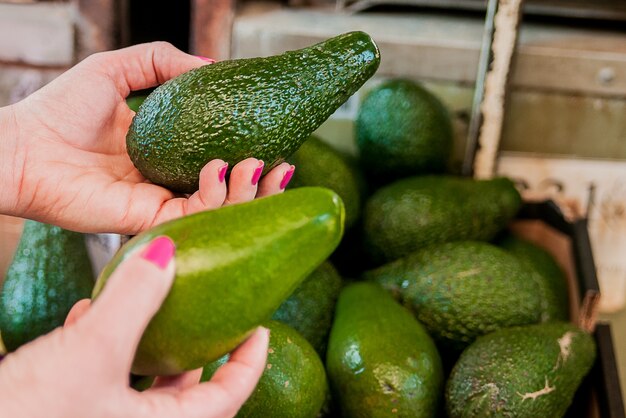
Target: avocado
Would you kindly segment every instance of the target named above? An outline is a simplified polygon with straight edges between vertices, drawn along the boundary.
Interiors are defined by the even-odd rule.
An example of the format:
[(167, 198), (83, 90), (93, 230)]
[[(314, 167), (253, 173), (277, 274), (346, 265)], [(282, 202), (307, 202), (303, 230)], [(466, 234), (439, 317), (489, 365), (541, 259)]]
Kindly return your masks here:
[(356, 121), (356, 140), (360, 156), (367, 173), (378, 180), (382, 178), (394, 179), (421, 174), (439, 173), (444, 172), (451, 155), (453, 142), (453, 132), (450, 114), (440, 100), (418, 83), (407, 79), (391, 79), (380, 84), (369, 91), (360, 105)]
[(342, 279), (330, 262), (325, 262), (304, 280), (289, 298), (285, 300), (273, 315), (272, 319), (285, 323), (299, 332), (315, 349), (321, 357), (325, 354), (327, 339), (332, 323), (335, 305), (342, 286)]
[[(262, 324), (271, 331), (266, 368), (254, 391), (235, 416), (239, 418), (315, 418), (320, 413), (328, 392), (328, 386), (323, 363), (311, 345), (294, 329), (282, 323), (275, 321), (269, 321)], [(228, 354), (218, 360), (204, 367), (201, 381), (209, 381), (220, 366), (227, 362)]]
[(23, 232), (14, 257), (6, 275), (0, 298), (0, 328), (2, 332), (2, 339), (8, 351), (13, 351), (24, 344), (63, 325), (66, 317), (72, 307), (77, 301), (89, 297), (94, 284), (94, 277), (83, 234), (66, 230), (59, 227), (28, 220), (24, 224)]
[(375, 261), (379, 264), (396, 259), (431, 244), (453, 241), (470, 240), (489, 241), (515, 216), (521, 205), (521, 198), (513, 183), (508, 178), (497, 178), (490, 180), (479, 180), (450, 176), (419, 176), (400, 180), (378, 190), (367, 202), (364, 211), (364, 245)]
[(434, 343), (422, 325), (404, 308), (395, 302), (384, 290), (374, 283), (355, 283), (345, 287), (340, 295), (327, 351), (326, 366), (333, 397), (340, 407), (343, 418), (369, 417), (432, 417), (436, 414), (443, 389), (443, 377), (441, 361)]
[(163, 235), (169, 236), (176, 244), (176, 276), (168, 296), (149, 324), (139, 344), (131, 372), (140, 375), (170, 375), (197, 368), (217, 359), (235, 348), (263, 321), (268, 319), (280, 305), (310, 273), (324, 261), (337, 245), (342, 236), (344, 211), (340, 198), (331, 190), (320, 188), (300, 188), (277, 195), (261, 198), (245, 203), (202, 212), (167, 222), (137, 235), (122, 247), (100, 275), (94, 291), (94, 299), (100, 294), (112, 272), (135, 248)]
[(479, 336), (506, 327), (536, 323), (541, 319), (540, 303), (541, 299), (537, 283), (532, 279), (532, 274), (516, 257), (502, 249), (484, 242), (461, 242), (435, 244), (364, 274), (364, 278), (378, 283), (413, 311), (418, 319), (435, 339), (444, 346), (461, 350)]
[(132, 121), (126, 140), (128, 153), (136, 168), (149, 180), (174, 191), (190, 193), (197, 190), (199, 174), (203, 166), (212, 159), (221, 158), (232, 166), (251, 156), (265, 161), (265, 174), (290, 155), (342, 104), (377, 70), (380, 60), (378, 48), (369, 35), (362, 32), (350, 32), (306, 48), (270, 57), (231, 60), (200, 67), (178, 76), (155, 89), (144, 102)]
[(353, 226), (360, 216), (362, 202), (360, 184), (363, 180), (356, 164), (351, 162), (347, 156), (341, 154), (316, 136), (312, 136), (287, 160), (297, 168), (292, 179), (289, 184), (289, 188), (308, 186), (315, 186), (326, 187), (336, 192), (342, 199), (345, 205), (346, 215), (346, 228)]
[(561, 322), (553, 322), (536, 325), (503, 329), (479, 338), (463, 352), (447, 383), (446, 394), (446, 408), (450, 418), (514, 417), (519, 418), (555, 418), (562, 417), (571, 403), (577, 388), (592, 366), (595, 358), (595, 345), (592, 337), (572, 324)]
[(557, 320), (566, 321), (569, 317), (569, 306), (567, 281), (565, 275), (550, 253), (538, 246), (530, 242), (510, 234), (509, 234), (497, 242), (501, 247), (518, 257), (520, 261), (528, 266), (533, 272), (533, 276), (538, 284), (542, 297), (542, 314), (541, 318), (542, 322)]
[(132, 111), (137, 112), (142, 103), (144, 102), (147, 96), (143, 95), (138, 95), (140, 96), (127, 97), (126, 102), (128, 106)]

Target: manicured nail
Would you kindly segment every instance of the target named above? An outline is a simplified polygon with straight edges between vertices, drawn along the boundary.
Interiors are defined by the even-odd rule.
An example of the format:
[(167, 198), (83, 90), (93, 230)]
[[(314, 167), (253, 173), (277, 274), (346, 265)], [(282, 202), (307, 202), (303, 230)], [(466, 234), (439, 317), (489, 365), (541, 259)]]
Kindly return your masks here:
[(264, 162), (261, 160), (259, 160), (259, 163), (253, 174), (251, 181), (252, 185), (257, 185), (263, 171), (264, 166)]
[(228, 162), (218, 169), (218, 178), (220, 183), (224, 182), (228, 166)]
[(207, 57), (196, 55), (194, 55), (195, 57), (200, 59), (210, 64), (212, 64), (216, 62), (216, 60)]
[(295, 166), (291, 165), (289, 170), (285, 173), (282, 180), (280, 184), (280, 189), (285, 189), (288, 184), (290, 181), (293, 175), (295, 170)]
[(175, 245), (169, 237), (165, 236), (161, 236), (153, 240), (144, 250), (141, 255), (142, 258), (154, 264), (164, 270), (169, 264), (175, 253)]

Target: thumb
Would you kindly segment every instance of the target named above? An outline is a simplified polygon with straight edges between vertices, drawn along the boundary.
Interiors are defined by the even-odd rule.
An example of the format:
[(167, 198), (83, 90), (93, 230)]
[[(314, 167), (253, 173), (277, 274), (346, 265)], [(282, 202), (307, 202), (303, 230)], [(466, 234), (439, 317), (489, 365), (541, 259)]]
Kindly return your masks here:
[(96, 54), (86, 64), (95, 66), (100, 70), (106, 71), (116, 82), (121, 94), (125, 97), (132, 91), (153, 87), (190, 70), (215, 62), (208, 58), (190, 55), (165, 42), (151, 42), (132, 46), (113, 51)]
[(150, 320), (158, 310), (168, 293), (174, 278), (175, 266), (174, 259), (175, 245), (169, 237), (161, 236), (136, 251), (120, 264), (108, 280), (101, 294), (92, 303), (91, 307), (85, 315), (75, 326), (83, 325), (87, 333), (95, 331), (101, 343), (108, 347), (113, 361), (121, 361), (129, 370), (142, 335)]

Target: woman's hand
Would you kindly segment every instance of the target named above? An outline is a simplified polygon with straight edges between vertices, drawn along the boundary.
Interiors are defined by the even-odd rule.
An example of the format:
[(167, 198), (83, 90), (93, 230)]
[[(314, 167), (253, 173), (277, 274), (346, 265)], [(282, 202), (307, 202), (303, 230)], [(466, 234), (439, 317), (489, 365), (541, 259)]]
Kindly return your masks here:
[(134, 114), (126, 104), (125, 99), (131, 91), (155, 86), (194, 68), (208, 64), (205, 60), (182, 52), (167, 43), (156, 42), (92, 55), (43, 88), (17, 104), (0, 110), (0, 213), (29, 218), (83, 232), (107, 232), (134, 234), (164, 221), (202, 210), (217, 208), (225, 204), (242, 202), (258, 197), (278, 193), (284, 188), (283, 179), (288, 180), (288, 172), (294, 168), (285, 163), (276, 167), (257, 184), (261, 161), (251, 158), (234, 166), (227, 186), (223, 178), (225, 162), (220, 160), (210, 161), (201, 172), (199, 190), (188, 198), (176, 196), (165, 188), (148, 183), (136, 169), (126, 153), (125, 136)]
[(140, 393), (129, 387), (129, 371), (139, 340), (152, 316), (156, 313), (169, 290), (174, 276), (174, 245), (168, 237), (159, 237), (122, 263), (110, 278), (103, 292), (91, 307), (88, 300), (77, 303), (68, 316), (65, 327), (39, 338), (6, 357), (0, 364), (0, 401), (2, 416), (18, 418), (128, 418), (221, 418), (232, 417), (251, 393), (264, 369), (269, 338), (268, 329), (260, 328), (230, 356), (229, 362), (222, 366), (210, 382), (198, 384), (202, 369), (175, 376), (156, 379), (152, 388)]

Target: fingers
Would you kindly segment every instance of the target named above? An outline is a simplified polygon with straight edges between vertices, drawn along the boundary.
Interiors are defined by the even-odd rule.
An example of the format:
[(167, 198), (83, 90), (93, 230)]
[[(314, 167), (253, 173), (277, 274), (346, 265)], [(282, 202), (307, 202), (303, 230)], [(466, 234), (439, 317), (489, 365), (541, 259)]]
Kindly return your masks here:
[(225, 178), (228, 164), (220, 159), (211, 161), (205, 165), (200, 173), (199, 184), (199, 190), (189, 197), (187, 204), (187, 208), (186, 213), (189, 214), (205, 210), (218, 208), (221, 207), (226, 197), (226, 183)]
[(82, 299), (75, 303), (69, 312), (64, 323), (64, 327), (69, 327), (75, 323), (86, 313), (89, 308), (91, 303), (91, 299)]
[(111, 360), (116, 368), (127, 373), (130, 368), (138, 343), (147, 325), (159, 308), (168, 293), (174, 278), (174, 244), (169, 237), (161, 236), (136, 251), (120, 264), (108, 280), (102, 293), (94, 301), (82, 320), (75, 324), (76, 330), (80, 325), (83, 335), (95, 337), (95, 343), (108, 347)]
[[(195, 418), (234, 416), (236, 412), (251, 394), (263, 372), (265, 365), (269, 340), (269, 330), (259, 327), (250, 338), (232, 353), (228, 362), (218, 369), (211, 381), (194, 386), (180, 393), (179, 402), (186, 414), (180, 416)], [(211, 415), (207, 414), (207, 405), (211, 405), (212, 411)]]
[(293, 175), (296, 167), (287, 163), (283, 163), (270, 171), (261, 181), (257, 193), (257, 197), (262, 197), (277, 194), (283, 192)]
[(187, 389), (196, 385), (201, 379), (203, 368), (198, 369), (173, 376), (162, 376), (156, 377), (151, 388), (154, 389), (169, 389), (179, 391)]
[(167, 42), (154, 42), (136, 45), (118, 50), (94, 55), (91, 60), (102, 69), (112, 76), (118, 85), (121, 94), (125, 97), (132, 91), (153, 87), (192, 69), (214, 62), (214, 61), (184, 53)]
[(236, 204), (246, 202), (252, 200), (256, 196), (258, 185), (264, 166), (264, 162), (254, 158), (249, 158), (240, 162), (234, 166), (229, 179), (228, 190), (224, 205)]

